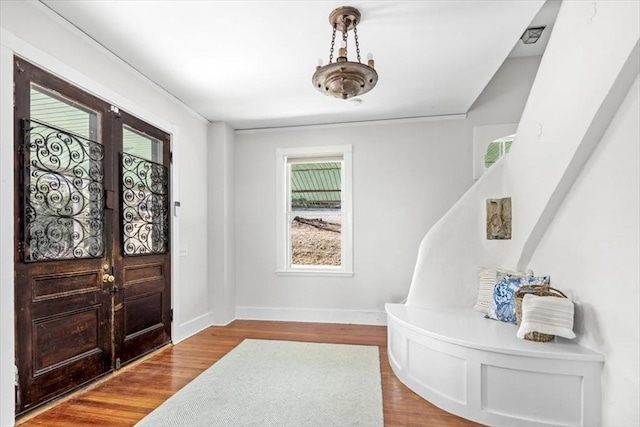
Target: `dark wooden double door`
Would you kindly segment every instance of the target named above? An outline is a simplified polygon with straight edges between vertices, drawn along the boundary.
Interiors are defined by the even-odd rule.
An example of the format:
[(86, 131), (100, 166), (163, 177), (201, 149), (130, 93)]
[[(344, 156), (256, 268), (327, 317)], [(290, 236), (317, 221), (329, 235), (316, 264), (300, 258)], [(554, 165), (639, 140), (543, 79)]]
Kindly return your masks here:
[(169, 135), (19, 58), (15, 58), (15, 204), (15, 318), (17, 378), (16, 387), (16, 414), (21, 414), (95, 379), (171, 341), (170, 280), (169, 176), (170, 158)]

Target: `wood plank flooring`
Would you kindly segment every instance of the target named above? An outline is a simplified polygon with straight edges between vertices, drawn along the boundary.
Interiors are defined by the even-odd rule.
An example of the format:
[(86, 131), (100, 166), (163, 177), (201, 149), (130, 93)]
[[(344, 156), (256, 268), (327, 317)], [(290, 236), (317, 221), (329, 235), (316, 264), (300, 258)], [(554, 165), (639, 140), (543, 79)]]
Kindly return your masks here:
[(111, 426), (132, 426), (168, 398), (235, 347), (245, 338), (289, 340), (298, 341), (374, 345), (379, 346), (380, 354), (385, 426), (477, 426), (477, 424), (442, 411), (412, 392), (395, 377), (388, 363), (386, 343), (386, 327), (376, 326), (238, 320), (225, 327), (211, 327), (176, 345), (169, 347), (134, 365), (129, 367), (37, 415), (16, 421), (22, 426), (46, 427)]

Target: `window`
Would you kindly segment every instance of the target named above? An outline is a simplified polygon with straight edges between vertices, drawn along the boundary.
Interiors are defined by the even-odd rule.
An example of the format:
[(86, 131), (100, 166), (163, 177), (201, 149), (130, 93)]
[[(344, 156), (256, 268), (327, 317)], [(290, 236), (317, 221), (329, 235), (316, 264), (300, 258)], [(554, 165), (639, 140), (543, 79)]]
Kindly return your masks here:
[(508, 154), (511, 148), (515, 135), (511, 135), (495, 140), (489, 144), (486, 150), (484, 158), (484, 168), (485, 170), (492, 166), (496, 162), (501, 158)]
[(337, 146), (277, 149), (278, 188), (277, 223), (277, 273), (282, 274), (325, 275), (352, 276), (351, 186), (352, 176), (351, 170), (352, 150), (351, 145)]
[(31, 83), (29, 89), (30, 120), (26, 123), (25, 154), (29, 160), (24, 172), (24, 179), (29, 183), (26, 187), (24, 223), (25, 227), (25, 262), (101, 257), (103, 253), (103, 163), (104, 149), (100, 141), (99, 123), (100, 113), (51, 91)]
[(124, 152), (138, 157), (154, 163), (163, 164), (162, 152), (163, 150), (163, 142), (136, 130), (128, 126), (123, 126), (123, 150)]
[[(513, 135), (517, 132), (518, 123), (507, 123), (505, 124), (501, 124), (474, 126), (473, 129), (473, 175), (474, 179), (479, 179), (483, 173), (488, 169), (485, 166), (485, 157), (487, 154), (487, 149), (491, 143), (504, 138), (505, 135)], [(513, 140), (513, 136), (508, 139)]]

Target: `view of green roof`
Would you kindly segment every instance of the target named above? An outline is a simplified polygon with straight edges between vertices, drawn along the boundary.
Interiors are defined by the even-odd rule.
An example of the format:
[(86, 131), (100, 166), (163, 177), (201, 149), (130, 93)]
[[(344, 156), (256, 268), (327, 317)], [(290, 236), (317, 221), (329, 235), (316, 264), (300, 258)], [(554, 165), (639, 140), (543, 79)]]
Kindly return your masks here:
[(319, 162), (315, 163), (297, 163), (291, 164), (291, 188), (292, 208), (296, 209), (325, 208), (339, 208), (341, 204), (341, 162)]

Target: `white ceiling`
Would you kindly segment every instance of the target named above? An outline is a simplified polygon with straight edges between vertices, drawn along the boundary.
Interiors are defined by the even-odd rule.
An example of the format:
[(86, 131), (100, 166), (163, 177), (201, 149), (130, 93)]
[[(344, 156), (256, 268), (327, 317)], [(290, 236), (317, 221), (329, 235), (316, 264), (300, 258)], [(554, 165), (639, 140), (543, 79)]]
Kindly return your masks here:
[[(273, 127), (443, 115), (466, 113), (508, 55), (541, 55), (560, 3), (555, 0), (538, 14), (545, 0), (353, 1), (348, 3), (332, 1), (112, 1), (42, 0), (46, 5), (210, 121), (225, 121), (237, 129)], [(361, 103), (330, 98), (317, 92), (310, 82), (319, 58), (327, 63), (332, 29), (328, 21), (329, 12), (345, 4), (358, 7), (363, 16), (358, 32), (364, 62), (369, 51), (374, 55), (379, 82), (371, 92), (360, 97)], [(531, 23), (549, 25), (538, 44), (525, 46), (518, 39)]]

